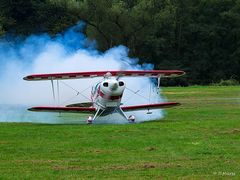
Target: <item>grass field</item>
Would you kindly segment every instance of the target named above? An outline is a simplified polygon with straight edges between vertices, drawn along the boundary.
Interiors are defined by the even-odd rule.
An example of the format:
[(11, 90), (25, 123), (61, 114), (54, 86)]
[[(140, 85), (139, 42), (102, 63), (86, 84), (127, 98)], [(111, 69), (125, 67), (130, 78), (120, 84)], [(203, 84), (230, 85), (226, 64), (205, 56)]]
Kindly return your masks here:
[(174, 179), (178, 178), (191, 179), (240, 179), (240, 87), (204, 87), (194, 86), (192, 87), (185, 87), (163, 88), (163, 94), (171, 101), (181, 102), (183, 105), (172, 109), (167, 109), (167, 116), (162, 120), (138, 124), (120, 125), (94, 125), (90, 126), (82, 125), (49, 125), (39, 124), (5, 123), (0, 123), (0, 179)]

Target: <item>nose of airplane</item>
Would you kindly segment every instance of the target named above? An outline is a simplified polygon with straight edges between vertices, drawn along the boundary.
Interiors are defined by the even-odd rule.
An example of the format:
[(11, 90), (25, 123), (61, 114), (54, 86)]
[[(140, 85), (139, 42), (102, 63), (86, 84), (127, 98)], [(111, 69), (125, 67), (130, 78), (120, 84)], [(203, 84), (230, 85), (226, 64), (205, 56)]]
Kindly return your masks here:
[(118, 87), (118, 83), (116, 82), (112, 83), (111, 83), (109, 88), (111, 89), (109, 90), (113, 90), (112, 91), (117, 89)]

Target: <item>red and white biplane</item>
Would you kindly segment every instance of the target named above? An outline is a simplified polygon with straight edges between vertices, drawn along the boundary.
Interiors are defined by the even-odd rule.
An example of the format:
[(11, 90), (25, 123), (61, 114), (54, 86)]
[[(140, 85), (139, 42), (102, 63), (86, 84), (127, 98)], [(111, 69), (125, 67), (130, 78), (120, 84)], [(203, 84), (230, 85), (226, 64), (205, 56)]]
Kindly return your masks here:
[(101, 81), (97, 83), (92, 86), (91, 97), (91, 102), (73, 104), (65, 106), (45, 106), (33, 107), (27, 110), (41, 112), (59, 112), (82, 113), (93, 114), (93, 116), (89, 116), (86, 123), (90, 124), (99, 117), (113, 113), (119, 113), (125, 119), (129, 122), (134, 122), (135, 118), (132, 114), (128, 117), (124, 112), (131, 111), (145, 110), (160, 109), (180, 105), (180, 103), (174, 102), (166, 102), (151, 104), (147, 104), (131, 106), (123, 106), (121, 102), (122, 97), (126, 86), (125, 82), (120, 77), (141, 77), (158, 78), (158, 88), (160, 84), (160, 78), (165, 77), (177, 77), (185, 74), (185, 71), (175, 70), (136, 70), (132, 71), (105, 71), (83, 72), (64, 73), (42, 74), (36, 74), (27, 76), (22, 79), (29, 81), (35, 81), (50, 80), (52, 83), (53, 93), (54, 89), (53, 81), (56, 80), (77, 79), (86, 78), (104, 77)]

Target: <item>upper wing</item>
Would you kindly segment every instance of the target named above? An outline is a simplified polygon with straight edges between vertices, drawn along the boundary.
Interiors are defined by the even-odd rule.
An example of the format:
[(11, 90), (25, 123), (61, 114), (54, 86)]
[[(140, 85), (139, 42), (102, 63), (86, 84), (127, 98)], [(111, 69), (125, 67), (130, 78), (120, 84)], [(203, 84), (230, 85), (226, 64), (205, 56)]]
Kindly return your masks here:
[(143, 110), (158, 109), (167, 108), (180, 105), (180, 103), (174, 102), (162, 102), (164, 103), (150, 104), (143, 105), (129, 106), (123, 106), (121, 107), (123, 111), (132, 111)]
[(185, 73), (184, 71), (176, 70), (137, 70), (133, 71), (101, 71), (85, 72), (81, 72), (63, 73), (43, 74), (35, 74), (27, 76), (22, 79), (30, 81), (49, 80), (50, 80), (72, 79), (89, 78), (97, 77), (101, 77), (107, 74), (107, 73), (111, 73), (112, 76), (136, 77), (140, 76), (151, 77), (174, 77), (184, 75)]
[(90, 114), (88, 113), (93, 113), (97, 110), (95, 108), (87, 107), (89, 108), (83, 107), (54, 107), (44, 106), (41, 106), (37, 107), (33, 107), (28, 109), (29, 111), (46, 112), (60, 112), (77, 113), (85, 113)]

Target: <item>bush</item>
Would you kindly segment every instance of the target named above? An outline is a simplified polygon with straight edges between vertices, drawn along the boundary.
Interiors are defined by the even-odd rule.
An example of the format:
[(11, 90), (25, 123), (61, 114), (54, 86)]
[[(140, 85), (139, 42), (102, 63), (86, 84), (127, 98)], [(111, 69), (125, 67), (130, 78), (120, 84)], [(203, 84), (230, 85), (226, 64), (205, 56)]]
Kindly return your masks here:
[(239, 85), (239, 81), (235, 79), (230, 79), (228, 80), (222, 80), (218, 83), (215, 83), (211, 85), (218, 86), (235, 86)]
[(160, 85), (164, 87), (177, 86), (185, 87), (189, 86), (189, 83), (186, 77), (178, 77), (176, 78), (163, 78), (161, 79), (161, 83)]

